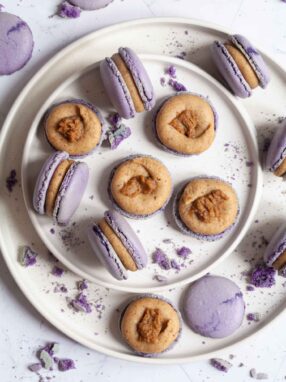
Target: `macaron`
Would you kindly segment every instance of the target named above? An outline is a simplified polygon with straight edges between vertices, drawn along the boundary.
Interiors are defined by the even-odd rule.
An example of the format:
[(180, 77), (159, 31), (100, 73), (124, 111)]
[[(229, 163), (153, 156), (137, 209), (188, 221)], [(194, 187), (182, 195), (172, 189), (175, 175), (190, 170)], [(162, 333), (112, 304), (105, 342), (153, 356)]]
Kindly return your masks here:
[(282, 177), (285, 175), (286, 171), (286, 120), (283, 125), (278, 128), (272, 140), (268, 149), (266, 160), (266, 168), (277, 176)]
[(137, 355), (148, 357), (152, 357), (157, 356), (173, 347), (177, 343), (181, 333), (181, 317), (179, 312), (170, 301), (162, 297), (148, 294), (135, 297), (125, 308), (122, 313), (120, 319), (120, 329), (123, 340), (134, 350)]
[(70, 3), (76, 6), (77, 6), (83, 10), (95, 10), (103, 8), (109, 5), (113, 0), (69, 0)]
[(138, 219), (146, 218), (164, 209), (170, 199), (172, 192), (172, 180), (169, 172), (165, 165), (157, 159), (151, 156), (138, 154), (130, 156), (124, 159), (117, 165), (113, 169), (110, 176), (108, 188), (108, 193), (114, 208), (122, 214), (128, 217)]
[(155, 103), (154, 89), (148, 74), (142, 62), (135, 52), (129, 48), (119, 48), (118, 53), (116, 53), (110, 58), (106, 58), (101, 63), (100, 68), (101, 76), (106, 92), (109, 97), (111, 102), (121, 117), (127, 119), (133, 118), (136, 114), (144, 111), (148, 111), (152, 109)]
[(94, 152), (100, 144), (104, 133), (104, 121), (98, 109), (93, 105), (81, 99), (70, 99), (51, 106), (46, 113), (44, 121), (44, 126), (46, 137), (50, 145), (57, 151), (64, 151), (74, 158), (85, 156)]
[(243, 36), (236, 34), (229, 37), (227, 41), (223, 43), (219, 41), (215, 41), (212, 46), (212, 53), (214, 61), (220, 73), (235, 95), (244, 98), (250, 97), (252, 93), (252, 90), (259, 86), (265, 89), (270, 80), (269, 70), (261, 55), (251, 43)]
[(214, 241), (220, 239), (230, 232), (237, 220), (239, 212), (239, 204), (237, 195), (231, 184), (217, 177), (211, 177), (201, 176), (192, 178), (178, 191), (173, 203), (173, 212), (178, 228), (184, 233), (201, 240)]
[(214, 141), (218, 118), (216, 113), (213, 107), (207, 99), (199, 95), (186, 92), (181, 92), (164, 100), (155, 114), (154, 125), (155, 136), (164, 150), (174, 154), (186, 156), (195, 154), (199, 154), (207, 150)]
[(6, 12), (0, 12), (0, 75), (9, 75), (23, 68), (30, 59), (32, 55), (34, 44), (32, 32), (27, 23), (17, 16)]
[(272, 238), (267, 247), (264, 254), (264, 259), (267, 265), (279, 271), (280, 276), (286, 277), (286, 223), (283, 223), (275, 233)]
[(116, 211), (106, 211), (103, 218), (98, 223), (91, 226), (88, 231), (88, 237), (94, 252), (101, 262), (115, 279), (120, 280), (124, 280), (128, 278), (127, 270), (134, 272), (143, 269), (147, 264), (147, 255), (141, 242), (129, 223)]
[(34, 190), (33, 199), (33, 204), (35, 211), (42, 215), (46, 214), (53, 217), (56, 222), (60, 225), (64, 225), (68, 224), (79, 205), (87, 185), (89, 175), (89, 171), (88, 167), (85, 163), (76, 161), (70, 159), (68, 153), (64, 152), (54, 152), (44, 163), (38, 176)]
[(195, 332), (205, 337), (218, 338), (223, 338), (228, 336), (235, 332), (240, 327), (242, 323), (245, 311), (245, 305), (242, 292), (234, 282), (224, 277), (207, 275), (190, 285), (186, 292), (183, 303), (184, 317), (189, 327)]

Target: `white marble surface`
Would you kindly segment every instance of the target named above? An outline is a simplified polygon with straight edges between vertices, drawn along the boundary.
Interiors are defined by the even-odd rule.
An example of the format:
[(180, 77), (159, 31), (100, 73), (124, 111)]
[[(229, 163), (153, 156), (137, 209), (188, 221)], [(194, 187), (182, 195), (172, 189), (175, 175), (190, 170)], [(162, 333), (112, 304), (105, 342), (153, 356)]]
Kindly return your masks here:
[[(74, 358), (78, 369), (65, 373), (54, 372), (46, 374), (58, 382), (115, 381), (120, 382), (126, 379), (140, 381), (162, 381), (166, 382), (175, 380), (196, 382), (207, 381), (250, 381), (249, 370), (253, 366), (259, 371), (268, 373), (270, 381), (276, 382), (286, 380), (286, 345), (285, 316), (278, 320), (266, 331), (246, 344), (236, 347), (232, 352), (236, 357), (231, 361), (234, 365), (228, 374), (221, 373), (209, 366), (207, 361), (185, 365), (163, 366), (149, 366), (129, 363), (107, 357), (80, 346), (67, 338), (56, 330), (35, 311), (19, 290), (9, 274), (5, 264), (0, 257), (0, 358), (1, 382), (22, 381), (38, 381), (39, 377), (27, 371), (27, 364), (34, 362), (34, 351), (46, 341), (58, 341), (61, 345), (61, 355)], [(0, 0), (7, 11), (22, 16), (30, 25), (35, 35), (35, 48), (33, 58), (23, 70), (11, 76), (0, 78), (0, 125), (13, 101), (29, 78), (57, 51), (79, 37), (104, 26), (129, 19), (159, 16), (176, 16), (193, 17), (223, 25), (246, 35), (286, 66), (286, 4), (278, 0), (116, 0), (106, 9), (95, 12), (84, 12), (79, 20), (64, 20), (57, 17), (49, 18), (55, 11), (58, 0), (43, 1), (27, 0)], [(245, 366), (237, 367), (242, 362)]]

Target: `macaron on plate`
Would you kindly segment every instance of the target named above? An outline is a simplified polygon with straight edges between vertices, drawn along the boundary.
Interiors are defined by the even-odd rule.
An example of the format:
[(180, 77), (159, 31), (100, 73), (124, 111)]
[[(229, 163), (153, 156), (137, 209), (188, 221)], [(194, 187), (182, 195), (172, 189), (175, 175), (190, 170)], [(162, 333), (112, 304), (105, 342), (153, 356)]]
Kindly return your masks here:
[[(32, 207), (32, 197), (37, 177), (45, 161), (53, 152), (45, 138), (44, 131), (39, 128), (41, 118), (50, 106), (73, 97), (81, 98), (96, 105), (104, 115), (112, 109), (109, 100), (102, 95), (103, 90), (100, 86), (97, 94), (94, 84), (100, 75), (98, 66), (84, 72), (86, 67), (114, 54), (120, 46), (129, 46), (139, 52), (180, 55), (182, 51), (187, 53), (186, 59), (199, 65), (210, 73), (214, 73), (209, 47), (215, 40), (226, 41), (229, 34), (242, 31), (226, 31), (194, 20), (178, 19), (145, 19), (113, 26), (85, 37), (66, 49), (46, 64), (21, 93), (3, 125), (0, 140), (0, 177), (5, 180), (14, 168), (18, 182), (11, 193), (4, 187), (0, 187), (0, 212), (6, 223), (0, 229), (0, 243), (5, 262), (21, 290), (34, 306), (49, 322), (75, 341), (100, 352), (126, 360), (154, 364), (175, 364), (194, 361), (235, 353), (234, 345), (243, 342), (268, 326), (285, 310), (285, 278), (276, 276), (276, 285), (270, 289), (247, 291), (248, 280), (243, 274), (251, 269), (258, 257), (264, 255), (269, 259), (263, 240), (270, 240), (281, 223), (285, 221), (285, 185), (281, 178), (265, 171), (265, 183), (262, 203), (249, 232), (231, 256), (225, 255), (225, 248), (231, 246), (243, 226), (247, 223), (253, 201), (258, 190), (255, 175), (257, 164), (244, 115), (231, 96), (187, 62), (140, 55), (154, 85), (158, 106), (163, 97), (175, 94), (170, 87), (161, 87), (160, 80), (166, 67), (173, 63), (177, 69), (177, 80), (185, 84), (189, 90), (209, 97), (219, 115), (218, 130), (211, 147), (201, 155), (188, 158), (175, 156), (156, 145), (151, 128), (151, 115), (142, 112), (126, 124), (132, 128), (132, 135), (114, 151), (103, 147), (79, 161), (86, 163), (91, 171), (87, 189), (69, 225), (62, 227), (54, 224), (51, 217), (37, 214)], [(148, 267), (133, 273), (128, 271), (128, 279), (118, 281), (111, 276), (95, 256), (87, 240), (81, 242), (86, 228), (99, 221), (111, 206), (106, 190), (109, 175), (115, 165), (130, 154), (136, 154), (134, 147), (144, 154), (149, 153), (164, 163), (172, 175), (176, 191), (186, 180), (199, 175), (216, 175), (231, 183), (238, 195), (240, 212), (236, 227), (228, 236), (216, 242), (201, 242), (180, 233), (171, 216), (172, 199), (164, 211), (145, 220), (126, 219), (141, 241), (148, 256)], [(239, 329), (240, 319), (225, 335), (236, 329), (232, 335), (220, 339), (206, 337), (194, 332), (184, 316), (188, 291), (195, 291), (187, 280), (194, 279), (213, 262), (217, 262), (227, 257), (211, 271), (211, 276), (223, 276), (235, 283), (242, 293), (245, 304), (245, 314)], [(129, 300), (152, 290), (154, 294), (171, 302), (182, 314), (182, 332), (174, 347), (154, 358), (138, 356), (126, 343), (119, 329), (119, 320)], [(276, 117), (285, 115), (286, 72), (267, 55), (262, 54), (270, 69), (271, 81), (266, 90), (256, 88), (251, 98), (242, 102), (261, 133), (268, 133), (269, 119), (273, 120), (273, 134), (276, 127)], [(180, 261), (175, 252), (178, 247), (188, 246), (192, 251), (186, 265), (178, 274), (175, 270), (163, 270), (151, 262), (150, 254), (157, 246), (166, 252), (169, 257)], [(77, 283), (85, 276), (98, 283), (87, 282), (89, 288), (83, 291), (91, 303), (92, 310), (90, 315), (68, 309), (67, 298), (75, 299)], [(38, 254), (36, 265), (25, 269), (17, 260), (19, 246), (31, 245)], [(51, 258), (49, 249), (62, 260), (63, 276), (57, 279), (51, 272), (55, 263)], [(239, 293), (235, 287), (232, 295), (221, 295), (210, 308), (216, 312), (221, 302), (230, 301), (237, 294), (237, 304), (241, 306)], [(251, 322), (245, 318), (248, 313), (260, 313), (260, 322)], [(67, 287), (67, 293), (55, 292), (55, 286), (59, 283)], [(22, 149), (27, 141), (23, 161), (23, 178), (20, 182)], [(260, 110), (269, 110), (269, 98), (275, 100), (270, 116)], [(165, 282), (152, 279), (155, 274), (165, 276)], [(181, 42), (181, 47), (169, 46), (172, 40)], [(191, 169), (187, 177), (182, 175), (182, 167)], [(22, 194), (24, 189), (29, 215), (25, 206)], [(222, 153), (227, 160), (228, 167), (220, 159)], [(96, 172), (93, 167), (96, 158), (98, 165)], [(246, 207), (247, 194), (251, 205)], [(5, 278), (6, 267), (1, 267)], [(107, 289), (99, 284), (113, 287)], [(185, 284), (176, 288), (171, 286)]]
[[(160, 80), (164, 76), (168, 82), (167, 68), (175, 67), (177, 79), (195, 94), (201, 94), (209, 99), (215, 112), (216, 130), (214, 141), (208, 149), (199, 155), (177, 157), (165, 150), (158, 142), (152, 128), (153, 111), (138, 113), (132, 118), (122, 122), (131, 128), (131, 136), (123, 142), (113, 151), (104, 143), (89, 155), (80, 160), (85, 162), (90, 170), (88, 185), (80, 204), (66, 227), (60, 227), (48, 216), (39, 215), (32, 209), (31, 202), (32, 187), (40, 167), (51, 151), (51, 147), (46, 140), (41, 120), (51, 105), (57, 104), (66, 98), (87, 98), (82, 94), (78, 94), (78, 89), (83, 88), (88, 97), (87, 101), (96, 106), (103, 117), (107, 118), (113, 107), (104, 89), (101, 81), (103, 61), (76, 73), (69, 78), (56, 89), (41, 107), (32, 123), (25, 145), (22, 166), (22, 181), (25, 200), (32, 223), (45, 244), (54, 255), (69, 268), (83, 277), (93, 281), (100, 285), (120, 290), (136, 292), (150, 291), (155, 292), (196, 279), (232, 252), (245, 233), (257, 206), (261, 191), (261, 172), (258, 160), (257, 148), (250, 119), (237, 102), (219, 83), (196, 66), (178, 59), (153, 55), (139, 55), (153, 85), (158, 105), (164, 97), (177, 94), (170, 86), (162, 86)], [(163, 177), (169, 173), (170, 178), (170, 191), (174, 195), (186, 180), (195, 176), (220, 176), (232, 185), (236, 192), (239, 202), (239, 212), (236, 225), (230, 233), (216, 242), (206, 242), (188, 237), (179, 231), (172, 215), (172, 200), (168, 204), (170, 192), (166, 195), (166, 202), (159, 203), (155, 213), (151, 214), (147, 211), (145, 215), (125, 214), (129, 223), (141, 242), (147, 255), (147, 265), (135, 272), (127, 272), (121, 267), (121, 274), (114, 273), (108, 264), (100, 262), (100, 247), (107, 246), (107, 242), (94, 245), (100, 232), (94, 230), (88, 241), (88, 232), (91, 226), (95, 227), (102, 218), (105, 211), (115, 208), (122, 213), (115, 202), (114, 197), (110, 199), (109, 178), (123, 161), (133, 155), (146, 154), (160, 161), (155, 162)], [(193, 252), (187, 259), (180, 258), (175, 252), (182, 247), (186, 247)], [(164, 266), (159, 262), (163, 259), (158, 258), (158, 248), (167, 254), (171, 262)], [(142, 162), (134, 160), (134, 176), (141, 174), (137, 167)], [(148, 206), (151, 201), (147, 190), (142, 196)], [(117, 196), (117, 200), (127, 203), (128, 199)], [(73, 237), (70, 243), (66, 241), (67, 233)], [(105, 260), (111, 256), (110, 250), (103, 256)], [(158, 282), (157, 278), (162, 276), (165, 282)], [(123, 176), (127, 169), (120, 167)], [(129, 191), (124, 189), (124, 195), (129, 195)], [(161, 162), (167, 172), (159, 166)], [(116, 182), (120, 185), (120, 177)], [(141, 208), (139, 203), (136, 209)]]

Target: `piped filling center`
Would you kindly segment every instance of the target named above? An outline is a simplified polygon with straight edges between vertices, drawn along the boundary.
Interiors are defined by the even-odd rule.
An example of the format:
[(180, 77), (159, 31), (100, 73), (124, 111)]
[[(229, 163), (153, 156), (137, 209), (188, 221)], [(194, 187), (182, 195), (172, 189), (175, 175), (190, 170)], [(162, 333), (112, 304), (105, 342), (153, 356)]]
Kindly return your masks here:
[(66, 117), (59, 121), (59, 122), (57, 126), (57, 130), (67, 141), (72, 142), (70, 143), (77, 142), (81, 138), (84, 133), (84, 122), (80, 115), (73, 115), (75, 116)]
[(142, 317), (138, 323), (137, 326), (138, 337), (139, 341), (145, 342), (149, 344), (155, 344), (159, 342), (160, 335), (164, 332), (168, 324), (168, 320), (165, 320), (160, 310), (156, 309), (146, 308), (144, 312)]
[(284, 251), (273, 264), (273, 267), (278, 270), (279, 270), (285, 266), (286, 266), (286, 251)]
[(140, 175), (141, 176), (136, 176), (129, 179), (123, 186), (120, 191), (123, 195), (133, 198), (140, 194), (151, 194), (156, 190), (157, 186), (157, 181), (152, 178), (153, 177)]
[(199, 125), (197, 116), (196, 115), (193, 111), (189, 110), (185, 110), (182, 112), (173, 119), (170, 123), (170, 125), (180, 133), (184, 135), (189, 138), (197, 138), (202, 135), (202, 134), (205, 130)]
[(229, 199), (227, 195), (223, 192), (218, 189), (212, 191), (209, 193), (194, 200), (189, 211), (191, 215), (195, 214), (198, 219), (204, 223), (210, 223), (215, 220), (220, 220), (222, 216), (222, 211), (224, 210), (225, 202)]

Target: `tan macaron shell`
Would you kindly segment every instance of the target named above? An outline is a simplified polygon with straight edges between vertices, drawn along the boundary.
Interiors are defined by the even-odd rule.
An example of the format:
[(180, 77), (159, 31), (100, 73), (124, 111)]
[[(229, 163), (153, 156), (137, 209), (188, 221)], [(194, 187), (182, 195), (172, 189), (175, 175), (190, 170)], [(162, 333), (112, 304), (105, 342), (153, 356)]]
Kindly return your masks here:
[(284, 176), (284, 175), (286, 172), (286, 157), (279, 166), (275, 169), (274, 173), (275, 175), (280, 177)]
[[(180, 319), (177, 312), (175, 310), (170, 304), (163, 300), (157, 299), (158, 298), (145, 297), (132, 302), (128, 306), (123, 315), (121, 322), (121, 332), (124, 339), (129, 345), (133, 349), (138, 352), (155, 354), (160, 353), (168, 349), (178, 336), (180, 332)], [(147, 309), (158, 309), (164, 321), (164, 327), (154, 343), (146, 342), (141, 339), (138, 332), (138, 326), (146, 310)]]
[[(214, 141), (215, 135), (215, 119), (213, 110), (207, 101), (196, 95), (186, 93), (171, 97), (163, 104), (156, 117), (156, 132), (161, 143), (168, 148), (179, 153), (185, 154), (187, 155), (198, 154), (208, 149)], [(178, 116), (186, 110), (190, 111), (196, 120), (196, 135), (194, 138), (186, 136), (174, 128), (171, 124)]]
[[(223, 232), (235, 222), (238, 212), (238, 201), (237, 196), (232, 186), (227, 183), (217, 179), (203, 178), (191, 180), (185, 188), (179, 200), (178, 207), (179, 216), (185, 225), (192, 231), (199, 234), (208, 235), (215, 235)], [(216, 190), (220, 190), (226, 195), (228, 199), (223, 201), (220, 207), (220, 212), (218, 217), (216, 216), (210, 219), (210, 222), (203, 221), (198, 218), (195, 212), (191, 212), (192, 204), (199, 198), (207, 195)]]

